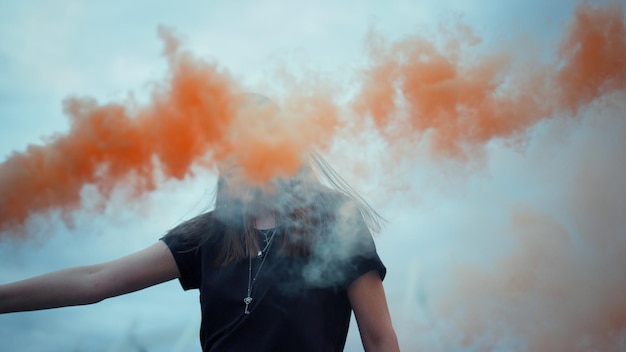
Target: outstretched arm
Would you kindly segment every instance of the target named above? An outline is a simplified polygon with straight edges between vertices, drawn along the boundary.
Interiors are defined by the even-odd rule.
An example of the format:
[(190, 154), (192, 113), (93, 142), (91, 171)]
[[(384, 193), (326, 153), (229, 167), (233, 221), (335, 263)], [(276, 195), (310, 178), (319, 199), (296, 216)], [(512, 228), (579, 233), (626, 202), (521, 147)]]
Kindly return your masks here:
[(95, 303), (108, 298), (139, 290), (160, 283), (173, 279), (179, 276), (178, 268), (170, 251), (165, 243), (159, 241), (148, 248), (110, 262), (94, 265), (71, 268), (0, 286), (0, 313), (36, 310)]
[(356, 318), (364, 348), (366, 352), (377, 351), (381, 351), (390, 352), (399, 351), (399, 347), (396, 335), (393, 328), (381, 279), (376, 271), (370, 271), (357, 279), (352, 283), (348, 289), (348, 296)]

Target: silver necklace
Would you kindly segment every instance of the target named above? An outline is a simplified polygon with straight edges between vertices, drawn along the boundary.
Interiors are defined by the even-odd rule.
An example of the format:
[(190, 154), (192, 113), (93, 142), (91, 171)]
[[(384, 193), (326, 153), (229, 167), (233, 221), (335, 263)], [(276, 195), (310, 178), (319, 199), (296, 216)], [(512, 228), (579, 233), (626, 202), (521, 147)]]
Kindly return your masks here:
[(253, 278), (252, 275), (252, 256), (249, 257), (248, 284), (247, 287), (247, 296), (242, 300), (245, 304), (244, 314), (246, 315), (250, 314), (249, 306), (253, 300), (252, 295), (251, 297), (253, 287), (260, 272), (265, 262), (268, 253), (274, 238), (276, 234), (276, 227), (271, 230), (271, 235), (268, 235), (270, 230), (265, 231), (261, 230), (259, 231), (264, 235), (266, 244), (262, 251), (258, 251), (258, 256), (261, 260), (259, 267)]
[(275, 228), (271, 228), (273, 229), (258, 229), (258, 230), (264, 237), (264, 242), (267, 244), (269, 241), (269, 237), (271, 236), (268, 236), (270, 232), (275, 232)]

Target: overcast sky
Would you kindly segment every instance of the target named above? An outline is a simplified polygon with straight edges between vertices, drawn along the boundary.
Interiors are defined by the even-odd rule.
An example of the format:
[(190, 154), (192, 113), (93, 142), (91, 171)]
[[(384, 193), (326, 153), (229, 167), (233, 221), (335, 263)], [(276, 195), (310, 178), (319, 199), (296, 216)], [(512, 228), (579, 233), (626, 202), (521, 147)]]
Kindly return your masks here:
[[(375, 241), (389, 272), (385, 284), (394, 324), (404, 351), (552, 350), (597, 347), (626, 348), (626, 306), (614, 296), (624, 288), (626, 247), (626, 184), (624, 90), (619, 90), (568, 113), (549, 117), (512, 138), (493, 138), (462, 160), (432, 154), (424, 143), (395, 145), (375, 139), (338, 140), (327, 159), (391, 221)], [(167, 60), (161, 56), (162, 43), (157, 34), (158, 25), (166, 25), (182, 38), (183, 46), (205, 61), (215, 62), (250, 90), (278, 94), (276, 70), (284, 67), (303, 77), (308, 70), (343, 86), (339, 102), (349, 100), (356, 73), (367, 65), (366, 37), (373, 29), (390, 42), (418, 34), (437, 44), (442, 32), (459, 30), (458, 23), (470, 26), (482, 41), (465, 52), (472, 61), (497, 51), (528, 55), (537, 60), (551, 60), (576, 6), (576, 1), (306, 1), (69, 1), (0, 1), (0, 162), (34, 144), (42, 145), (54, 135), (67, 133), (70, 125), (61, 103), (69, 96), (91, 96), (102, 102), (122, 102), (130, 95), (145, 103), (152, 85), (167, 76)], [(162, 182), (156, 190), (130, 202), (122, 190), (115, 191), (101, 212), (90, 203), (72, 214), (68, 225), (56, 212), (31, 216), (27, 236), (16, 239), (7, 233), (0, 236), (0, 284), (67, 267), (102, 262), (133, 252), (153, 243), (171, 226), (210, 207), (215, 171), (197, 166), (194, 177)], [(96, 305), (0, 316), (0, 351), (198, 351), (199, 306), (197, 292), (185, 292), (174, 281), (133, 294), (107, 300)], [(345, 350), (361, 351), (358, 332), (353, 324)], [(93, 187), (84, 188), (85, 200), (93, 199)], [(615, 312), (610, 323), (603, 320), (609, 311)]]

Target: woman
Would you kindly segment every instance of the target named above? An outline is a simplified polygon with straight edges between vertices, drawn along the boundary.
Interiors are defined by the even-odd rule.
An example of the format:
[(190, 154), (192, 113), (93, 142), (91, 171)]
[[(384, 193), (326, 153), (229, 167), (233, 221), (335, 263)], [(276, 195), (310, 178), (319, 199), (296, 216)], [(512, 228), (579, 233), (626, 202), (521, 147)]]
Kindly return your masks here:
[(318, 155), (313, 154), (295, 176), (275, 180), (265, 186), (249, 183), (234, 161), (219, 163), (220, 176), (217, 186), (215, 208), (175, 227), (153, 245), (141, 251), (107, 263), (72, 268), (10, 284), (0, 286), (0, 313), (35, 310), (94, 303), (177, 278), (184, 289), (199, 289), (202, 314), (200, 337), (203, 351), (343, 351), (352, 310), (355, 314), (365, 351), (398, 351), (398, 345), (389, 314), (382, 283), (386, 270), (376, 253), (370, 230), (377, 230), (380, 218)]

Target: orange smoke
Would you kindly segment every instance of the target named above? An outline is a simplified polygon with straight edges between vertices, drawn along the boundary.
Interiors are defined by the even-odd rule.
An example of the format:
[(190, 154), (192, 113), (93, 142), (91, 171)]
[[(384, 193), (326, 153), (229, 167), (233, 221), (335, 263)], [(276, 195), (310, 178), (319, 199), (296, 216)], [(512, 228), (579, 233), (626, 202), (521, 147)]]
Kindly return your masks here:
[(558, 100), (560, 108), (575, 111), (583, 104), (588, 103), (602, 95), (610, 93), (614, 91), (626, 89), (626, 31), (624, 23), (624, 8), (618, 4), (611, 4), (595, 8), (588, 4), (584, 4), (577, 7), (574, 21), (570, 24), (568, 33), (559, 50), (559, 54), (564, 62), (562, 70), (557, 71), (554, 86), (559, 91)]
[(474, 45), (477, 39), (470, 33), (462, 32), (460, 39), (452, 41), (445, 52), (424, 38), (414, 37), (389, 45), (379, 37), (371, 36), (369, 42), (372, 55), (372, 64), (363, 74), (364, 84), (359, 95), (354, 99), (353, 106), (358, 113), (372, 116), (378, 127), (389, 137), (407, 137), (428, 133), (432, 136), (433, 150), (457, 157), (467, 156), (467, 149), (482, 145), (492, 139), (514, 137), (523, 133), (539, 121), (558, 114), (575, 112), (584, 105), (606, 94), (626, 88), (626, 33), (623, 8), (618, 3), (595, 7), (585, 3), (577, 7), (575, 15), (560, 46), (554, 63), (545, 65), (532, 64), (531, 68), (516, 71), (515, 59), (506, 53), (497, 53), (469, 63), (462, 61), (462, 44)]
[(71, 128), (67, 134), (54, 136), (46, 146), (29, 146), (25, 152), (15, 152), (0, 165), (0, 231), (24, 223), (29, 214), (59, 208), (67, 212), (80, 206), (80, 191), (86, 184), (94, 184), (106, 196), (118, 183), (132, 174), (134, 178), (133, 186), (137, 192), (154, 189), (155, 185), (154, 175), (156, 158), (166, 177), (182, 178), (189, 173), (191, 164), (206, 153), (211, 146), (222, 142), (222, 131), (227, 128), (235, 113), (233, 104), (235, 87), (228, 76), (214, 66), (196, 60), (187, 53), (180, 52), (176, 41), (162, 29), (161, 34), (166, 43), (166, 54), (172, 74), (167, 83), (154, 91), (152, 105), (133, 114), (128, 106), (117, 104), (100, 105), (92, 98), (69, 98), (64, 103), (64, 109), (71, 120)]
[(164, 55), (169, 61), (170, 77), (153, 91), (151, 104), (137, 109), (130, 104), (101, 104), (90, 98), (68, 98), (64, 103), (64, 110), (71, 120), (71, 128), (67, 134), (54, 136), (45, 146), (30, 145), (25, 152), (14, 152), (0, 166), (0, 232), (22, 226), (29, 215), (57, 208), (66, 214), (80, 206), (81, 190), (87, 184), (95, 185), (104, 196), (108, 196), (115, 186), (125, 181), (136, 195), (154, 189), (157, 168), (167, 178), (181, 179), (191, 174), (192, 165), (209, 158), (220, 159), (230, 155), (236, 157), (251, 179), (263, 181), (280, 174), (288, 174), (296, 171), (312, 139), (320, 139), (317, 134), (333, 129), (334, 121), (323, 118), (309, 118), (320, 116), (336, 117), (330, 105), (317, 103), (311, 97), (298, 103), (305, 109), (301, 116), (291, 118), (289, 123), (278, 123), (279, 115), (267, 109), (256, 109), (253, 116), (242, 108), (246, 96), (232, 79), (215, 65), (199, 60), (189, 53), (180, 50), (178, 41), (169, 31), (162, 28), (158, 31), (165, 43)]
[[(0, 232), (23, 225), (29, 215), (56, 208), (68, 212), (80, 206), (80, 191), (86, 184), (93, 184), (106, 196), (121, 182), (129, 183), (137, 194), (156, 188), (155, 171), (160, 169), (166, 178), (183, 178), (190, 174), (193, 163), (234, 155), (251, 178), (259, 181), (294, 173), (309, 147), (330, 145), (335, 131), (342, 126), (338, 107), (324, 90), (285, 98), (285, 110), (278, 113), (259, 111), (253, 118), (240, 109), (242, 88), (215, 65), (207, 63), (180, 49), (178, 41), (167, 31), (160, 29), (170, 70), (169, 78), (154, 90), (150, 104), (139, 108), (126, 104), (99, 104), (93, 99), (68, 98), (63, 104), (72, 124), (68, 134), (54, 136), (45, 146), (29, 146), (25, 152), (15, 152), (0, 165)], [(397, 137), (430, 136), (434, 150), (454, 156), (467, 156), (467, 149), (483, 145), (494, 138), (518, 137), (539, 121), (560, 114), (572, 112), (605, 94), (624, 89), (626, 80), (626, 33), (623, 9), (620, 5), (593, 6), (584, 4), (578, 6), (553, 64), (539, 65), (518, 73), (513, 58), (501, 52), (466, 64), (459, 53), (462, 43), (476, 44), (476, 39), (467, 28), (463, 28), (461, 41), (452, 42), (445, 52), (424, 38), (415, 37), (388, 46), (381, 38), (371, 38), (372, 66), (362, 73), (363, 87), (350, 106), (359, 114), (371, 116), (392, 145)]]

